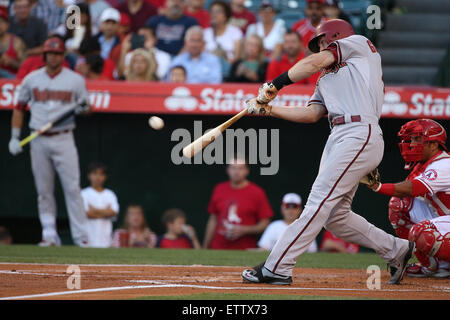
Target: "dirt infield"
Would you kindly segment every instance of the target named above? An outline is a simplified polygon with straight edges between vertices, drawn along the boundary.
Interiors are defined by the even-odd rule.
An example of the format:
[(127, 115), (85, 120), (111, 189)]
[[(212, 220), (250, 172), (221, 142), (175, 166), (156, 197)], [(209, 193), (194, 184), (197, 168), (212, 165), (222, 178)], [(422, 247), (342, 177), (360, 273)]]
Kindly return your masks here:
[(392, 299), (450, 299), (450, 280), (409, 278), (405, 277), (401, 285), (387, 285), (389, 274), (385, 271), (381, 272), (381, 290), (368, 290), (366, 284), (368, 276), (364, 270), (344, 269), (320, 269), (298, 268), (294, 270), (294, 283), (290, 286), (255, 285), (243, 283), (240, 276), (243, 267), (183, 266), (130, 265), (80, 265), (80, 289), (69, 290), (67, 284), (70, 274), (66, 273), (68, 265), (52, 264), (30, 264), (0, 263), (0, 299), (127, 299), (148, 296), (180, 296), (208, 292), (217, 292), (256, 294), (267, 294), (338, 297), (362, 297)]

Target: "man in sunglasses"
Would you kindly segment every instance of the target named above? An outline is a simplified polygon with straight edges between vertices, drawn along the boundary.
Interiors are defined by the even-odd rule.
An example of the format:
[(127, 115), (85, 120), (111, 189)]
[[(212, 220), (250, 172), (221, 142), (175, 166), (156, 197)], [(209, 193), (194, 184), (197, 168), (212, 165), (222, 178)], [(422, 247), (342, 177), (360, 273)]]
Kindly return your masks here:
[[(288, 226), (300, 216), (303, 210), (302, 199), (298, 194), (294, 193), (288, 193), (284, 195), (282, 200), (281, 211), (283, 219), (277, 220), (272, 222), (267, 228), (262, 235), (258, 243), (258, 247), (265, 250), (271, 251), (278, 239)], [(316, 241), (314, 240), (311, 244), (307, 251), (308, 252), (317, 252), (318, 250)]]

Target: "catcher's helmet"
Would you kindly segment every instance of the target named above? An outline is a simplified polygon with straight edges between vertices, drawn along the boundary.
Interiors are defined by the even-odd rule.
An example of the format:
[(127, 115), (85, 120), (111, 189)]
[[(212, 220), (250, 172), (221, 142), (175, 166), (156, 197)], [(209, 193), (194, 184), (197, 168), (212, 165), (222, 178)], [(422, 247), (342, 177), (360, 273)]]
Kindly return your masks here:
[[(440, 124), (433, 120), (429, 119), (419, 119), (408, 122), (402, 126), (398, 134), (401, 139), (399, 145), (400, 151), (406, 163), (405, 165), (405, 169), (410, 169), (414, 163), (422, 160), (424, 145), (426, 142), (437, 141), (444, 151), (448, 151), (445, 144), (446, 144), (447, 137), (445, 129)], [(422, 137), (420, 142), (415, 142), (414, 146), (411, 146), (411, 137)]]
[(65, 53), (65, 47), (64, 42), (60, 39), (56, 37), (54, 37), (47, 39), (44, 43), (43, 48), (43, 52), (44, 54), (50, 52), (61, 53)]
[(315, 37), (308, 42), (308, 47), (312, 52), (316, 53), (320, 51), (319, 42), (320, 37), (325, 36), (325, 40), (329, 43), (333, 42), (333, 41), (345, 38), (354, 34), (353, 27), (347, 22), (341, 19), (332, 19), (334, 20), (329, 20), (325, 22), (318, 26), (316, 30)]

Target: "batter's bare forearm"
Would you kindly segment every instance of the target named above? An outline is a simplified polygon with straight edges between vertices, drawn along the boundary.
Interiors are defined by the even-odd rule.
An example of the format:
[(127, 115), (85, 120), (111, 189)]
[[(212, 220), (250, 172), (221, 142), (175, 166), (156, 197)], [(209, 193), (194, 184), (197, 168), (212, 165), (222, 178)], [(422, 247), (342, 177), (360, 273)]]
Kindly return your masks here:
[(334, 63), (334, 56), (329, 50), (325, 50), (318, 53), (310, 55), (306, 58), (302, 59), (295, 64), (288, 72), (289, 77), (293, 83), (305, 79), (324, 68), (325, 68)]
[(13, 111), (11, 123), (11, 127), (13, 128), (17, 128), (21, 129), (23, 125), (24, 113), (24, 111), (16, 109), (13, 110)]
[(271, 110), (271, 115), (275, 117), (290, 121), (301, 123), (314, 123), (321, 119), (326, 113), (326, 109), (324, 106), (317, 104), (313, 104), (307, 107), (303, 106), (273, 106)]

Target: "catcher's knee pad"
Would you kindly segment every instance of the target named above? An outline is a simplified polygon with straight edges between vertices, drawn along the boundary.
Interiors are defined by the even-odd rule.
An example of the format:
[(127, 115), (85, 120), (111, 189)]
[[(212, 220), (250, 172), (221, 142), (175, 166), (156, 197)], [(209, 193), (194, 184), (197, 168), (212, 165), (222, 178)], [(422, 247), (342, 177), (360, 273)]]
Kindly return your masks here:
[(409, 211), (412, 209), (413, 199), (408, 197), (404, 198), (392, 197), (389, 202), (389, 219), (396, 233), (399, 237), (404, 239), (408, 239), (409, 232), (414, 224), (410, 219)]
[(446, 261), (450, 261), (450, 233), (443, 235), (439, 232), (436, 228), (429, 220), (425, 220), (413, 226), (410, 230), (408, 240), (416, 242), (416, 249), (421, 253), (429, 257), (434, 257)]

